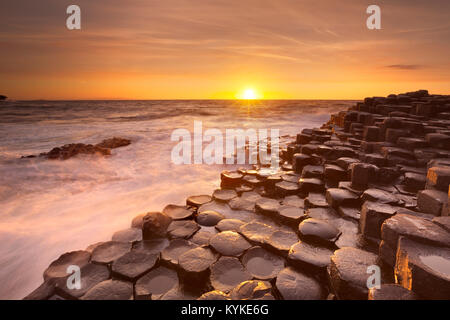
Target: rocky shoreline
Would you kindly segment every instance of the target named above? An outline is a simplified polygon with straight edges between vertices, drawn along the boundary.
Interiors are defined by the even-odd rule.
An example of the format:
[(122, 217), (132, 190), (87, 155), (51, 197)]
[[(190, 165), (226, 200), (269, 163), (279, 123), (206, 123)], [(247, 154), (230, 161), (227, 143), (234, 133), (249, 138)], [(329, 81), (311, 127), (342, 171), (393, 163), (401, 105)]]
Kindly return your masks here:
[[(83, 250), (66, 253), (51, 263), (45, 271), (43, 284), (24, 299), (38, 300), (78, 299), (85, 300), (108, 299), (199, 300), (276, 299), (294, 300), (313, 299), (366, 299), (373, 300), (450, 299), (450, 128), (450, 95), (431, 95), (425, 90), (402, 94), (367, 98), (344, 112), (332, 115), (330, 121), (319, 128), (305, 129), (285, 148), (281, 149), (282, 166), (278, 172), (262, 167), (221, 172), (221, 188), (212, 194), (188, 197), (185, 206), (167, 205), (162, 212), (152, 212), (134, 217), (129, 229), (116, 232), (110, 241), (94, 244)], [(79, 266), (81, 271), (81, 289), (69, 289), (67, 268), (72, 265)], [(381, 287), (368, 289), (368, 280), (380, 268)]]

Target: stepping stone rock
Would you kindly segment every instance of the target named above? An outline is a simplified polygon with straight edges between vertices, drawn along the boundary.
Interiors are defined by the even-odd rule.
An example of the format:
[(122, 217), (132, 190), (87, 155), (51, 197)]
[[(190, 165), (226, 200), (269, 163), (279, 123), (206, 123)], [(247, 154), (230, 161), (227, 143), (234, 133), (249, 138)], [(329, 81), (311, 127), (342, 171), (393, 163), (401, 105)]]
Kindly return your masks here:
[(286, 206), (291, 206), (295, 207), (304, 208), (304, 199), (302, 199), (299, 197), (295, 195), (291, 195), (293, 196), (289, 196), (285, 197), (282, 201), (282, 204)]
[(361, 232), (365, 237), (379, 239), (381, 238), (381, 227), (384, 221), (389, 218), (396, 213), (396, 208), (389, 205), (370, 201), (365, 201), (361, 209), (361, 214), (359, 223)]
[(229, 189), (219, 189), (214, 191), (213, 196), (214, 199), (221, 202), (227, 202), (236, 197), (237, 197), (237, 193), (233, 190)]
[(378, 256), (372, 253), (362, 250), (348, 247), (337, 250), (331, 257), (331, 263), (328, 268), (328, 275), (333, 289), (339, 299), (350, 300), (366, 300), (368, 296), (367, 280), (370, 275), (366, 272), (369, 266), (377, 265), (378, 260)]
[(75, 265), (81, 268), (89, 263), (90, 257), (91, 259), (91, 254), (87, 251), (73, 251), (64, 254), (50, 264), (48, 268), (44, 272), (43, 276), (45, 281), (52, 279), (65, 278), (68, 276), (67, 269), (70, 265)]
[(167, 230), (168, 234), (170, 238), (182, 238), (186, 239), (189, 238), (196, 232), (200, 229), (200, 227), (196, 222), (189, 220), (182, 220), (178, 221), (173, 221), (169, 226)]
[(189, 206), (195, 207), (197, 208), (204, 204), (208, 203), (208, 202), (212, 201), (212, 197), (208, 195), (198, 195), (196, 196), (190, 196), (186, 201), (186, 205)]
[(242, 221), (237, 219), (222, 219), (215, 227), (216, 229), (222, 232), (223, 231), (234, 231), (238, 232), (239, 231), (241, 226), (245, 224), (246, 223)]
[(329, 188), (326, 192), (326, 199), (328, 204), (335, 209), (338, 209), (339, 206), (356, 206), (359, 202), (359, 196), (349, 191), (344, 189), (334, 188)]
[(168, 216), (173, 220), (181, 220), (191, 218), (193, 214), (193, 211), (189, 210), (187, 207), (170, 204), (163, 209), (163, 213)]
[(92, 253), (91, 261), (95, 263), (103, 264), (107, 264), (111, 263), (125, 254), (131, 250), (131, 243), (111, 241), (102, 244), (95, 248)]
[(301, 176), (303, 178), (315, 178), (322, 179), (324, 174), (324, 170), (323, 166), (318, 166), (308, 165), (303, 168)]
[(223, 187), (232, 188), (240, 185), (242, 181), (243, 176), (241, 173), (237, 172), (223, 171), (221, 174), (221, 184)]
[(189, 241), (182, 239), (175, 239), (170, 242), (170, 243), (168, 247), (164, 249), (161, 253), (161, 258), (162, 260), (167, 262), (172, 265), (177, 266), (178, 264), (179, 257), (184, 253), (188, 251), (197, 247), (197, 245)]
[(241, 196), (242, 199), (248, 201), (255, 203), (260, 199), (263, 198), (257, 192), (251, 191), (247, 191), (249, 192), (243, 192)]
[(446, 192), (449, 190), (450, 180), (450, 167), (432, 167), (428, 169), (426, 180), (427, 189), (436, 189), (441, 191)]
[(305, 207), (309, 208), (328, 207), (329, 207), (328, 203), (324, 195), (320, 193), (314, 193), (310, 192), (305, 200)]
[(307, 209), (306, 213), (307, 217), (312, 218), (328, 221), (336, 219), (340, 218), (339, 217), (339, 216), (335, 210), (331, 208), (327, 207), (329, 208), (313, 208)]
[(283, 181), (275, 184), (275, 192), (277, 195), (282, 197), (290, 195), (296, 195), (299, 191), (299, 187), (298, 183), (295, 183), (287, 181)]
[(299, 187), (301, 192), (306, 194), (310, 192), (322, 192), (325, 190), (325, 186), (324, 182), (320, 179), (316, 178), (300, 178), (299, 183)]
[(425, 175), (411, 172), (406, 172), (405, 174), (405, 178), (404, 183), (409, 190), (415, 190), (415, 191), (424, 189), (425, 187), (426, 181), (426, 177)]
[(401, 236), (399, 241), (395, 269), (395, 275), (397, 280), (403, 287), (411, 290), (420, 296), (429, 299), (440, 299), (447, 300), (450, 296), (450, 248), (435, 247), (419, 243)]
[(190, 238), (190, 241), (200, 246), (206, 246), (208, 245), (210, 240), (217, 232), (215, 232), (216, 230), (214, 229), (214, 232), (209, 231), (201, 230), (195, 233), (193, 237)]
[(215, 211), (209, 210), (205, 210), (207, 211), (203, 211), (198, 214), (196, 219), (198, 224), (202, 225), (203, 226), (213, 226), (217, 225), (217, 223), (225, 218), (222, 214)]
[(340, 206), (338, 209), (339, 214), (343, 217), (346, 218), (350, 218), (359, 221), (360, 219), (360, 210), (356, 209), (358, 208), (346, 207)]
[(266, 243), (271, 249), (275, 251), (279, 254), (286, 257), (288, 253), (291, 246), (298, 242), (298, 237), (296, 233), (288, 231), (277, 230), (271, 234), (271, 236), (267, 239)]
[(221, 257), (218, 261), (211, 266), (211, 274), (210, 278), (213, 288), (224, 292), (228, 292), (242, 282), (249, 280), (251, 280), (251, 276), (241, 263), (237, 258), (229, 257)]
[(341, 233), (336, 227), (329, 223), (323, 220), (311, 218), (302, 221), (298, 228), (300, 236), (307, 241), (329, 244), (333, 244), (339, 237)]
[(448, 195), (444, 192), (441, 191), (428, 189), (429, 190), (423, 190), (418, 192), (417, 204), (420, 211), (437, 216), (444, 215), (446, 208), (448, 204)]
[(133, 245), (133, 250), (144, 251), (148, 252), (149, 253), (153, 253), (158, 254), (163, 250), (169, 245), (169, 240), (165, 238), (156, 238), (158, 239), (147, 240), (141, 241)]
[(376, 202), (384, 204), (394, 204), (392, 205), (398, 204), (398, 200), (396, 196), (391, 193), (385, 191), (380, 189), (370, 188), (372, 189), (367, 189), (363, 194), (361, 198), (362, 203), (363, 202), (368, 201)]
[(378, 288), (371, 288), (369, 291), (368, 300), (418, 300), (418, 296), (410, 290), (406, 289), (401, 286), (397, 284), (383, 284)]
[(179, 265), (181, 269), (180, 274), (184, 283), (194, 284), (197, 288), (202, 283), (206, 282), (208, 278), (209, 274), (209, 268), (217, 259), (219, 257), (208, 248), (204, 247), (199, 247), (190, 250), (182, 254), (179, 258)]
[(315, 269), (324, 269), (330, 264), (333, 251), (327, 248), (312, 245), (302, 241), (300, 241), (293, 245), (290, 249), (288, 257), (291, 262), (295, 265), (302, 268), (307, 267)]
[(255, 207), (255, 202), (252, 202), (244, 199), (240, 197), (237, 197), (229, 201), (228, 205), (229, 205), (231, 209), (236, 210), (240, 210), (253, 211)]
[(276, 215), (280, 206), (279, 202), (277, 200), (268, 198), (262, 198), (258, 200), (257, 199), (255, 207), (256, 211), (265, 214), (272, 215)]
[(278, 210), (278, 216), (282, 222), (283, 222), (287, 224), (296, 224), (305, 216), (303, 208), (296, 207), (283, 205)]
[(178, 287), (179, 283), (177, 274), (174, 270), (166, 268), (161, 266), (151, 271), (145, 275), (138, 279), (135, 285), (135, 299), (144, 300), (149, 300), (150, 298), (153, 300), (157, 300), (166, 293), (174, 288)]
[(240, 231), (239, 232), (246, 238), (250, 241), (253, 242), (260, 244), (264, 244), (266, 241), (272, 234), (274, 230), (271, 226), (256, 221), (252, 221), (250, 222), (245, 224), (240, 227)]
[(347, 170), (351, 164), (355, 163), (359, 163), (360, 161), (360, 160), (353, 158), (343, 157), (336, 160), (336, 164), (340, 167), (345, 170)]
[(114, 275), (127, 280), (133, 282), (138, 278), (147, 272), (154, 267), (160, 255), (150, 253), (143, 251), (134, 250), (125, 254), (118, 259), (113, 262), (112, 267), (112, 271)]
[(223, 292), (219, 290), (215, 290), (205, 293), (196, 300), (230, 300), (229, 296)]
[(265, 281), (253, 280), (245, 281), (241, 283), (237, 286), (230, 292), (230, 296), (232, 300), (274, 300), (274, 299), (271, 293), (272, 287), (270, 283)]
[(133, 283), (116, 280), (105, 280), (92, 288), (80, 299), (85, 300), (131, 300), (133, 297)]
[(196, 300), (199, 296), (199, 295), (184, 289), (184, 288), (179, 286), (174, 288), (173, 288), (163, 295), (161, 296), (160, 300), (175, 300), (184, 301), (191, 300), (189, 301)]
[(143, 219), (143, 226), (142, 230), (143, 234), (143, 239), (148, 240), (161, 237), (165, 237), (167, 233), (167, 230), (172, 221), (170, 217), (162, 213), (158, 212), (150, 212), (145, 215)]
[(250, 243), (243, 237), (238, 233), (233, 231), (223, 231), (213, 236), (210, 240), (210, 246), (214, 248), (219, 254), (226, 256), (240, 256), (243, 252), (251, 247)]
[(448, 232), (450, 232), (450, 216), (442, 216), (440, 217), (436, 217), (432, 219), (432, 222), (438, 225), (443, 228)]
[(324, 294), (321, 285), (315, 279), (298, 272), (291, 267), (287, 267), (280, 272), (277, 278), (276, 283), (276, 287), (284, 300), (317, 300), (322, 299)]
[(124, 242), (128, 242), (132, 243), (137, 242), (142, 240), (142, 231), (141, 229), (133, 228), (130, 228), (115, 232), (112, 237), (112, 241)]
[(349, 180), (348, 177), (347, 171), (336, 165), (328, 164), (327, 163), (324, 167), (324, 176), (326, 180), (338, 181), (342, 181)]
[(275, 278), (278, 274), (284, 267), (284, 260), (280, 257), (258, 246), (257, 247), (253, 247), (248, 250), (247, 251), (242, 258), (242, 262), (246, 269), (252, 276), (253, 278), (265, 280), (269, 280)]

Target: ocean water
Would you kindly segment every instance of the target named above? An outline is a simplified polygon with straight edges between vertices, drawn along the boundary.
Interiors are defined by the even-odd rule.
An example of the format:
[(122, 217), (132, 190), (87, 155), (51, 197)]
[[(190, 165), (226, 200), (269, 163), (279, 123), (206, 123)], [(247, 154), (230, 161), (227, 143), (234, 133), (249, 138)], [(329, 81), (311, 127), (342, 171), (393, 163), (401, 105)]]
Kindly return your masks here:
[[(187, 196), (198, 194), (211, 194), (220, 184), (220, 171), (239, 167), (235, 165), (176, 165), (171, 162), (171, 150), (177, 143), (170, 140), (172, 131), (179, 128), (185, 128), (192, 132), (194, 121), (202, 121), (204, 130), (216, 127), (225, 133), (225, 129), (279, 129), (281, 136), (288, 135), (294, 136), (304, 128), (317, 127), (329, 120), (330, 113), (341, 111), (354, 104), (354, 101), (291, 100), (277, 101), (175, 101), (13, 101), (0, 103), (0, 299), (21, 299), (42, 283), (42, 274), (49, 263), (67, 251), (83, 249), (96, 242), (109, 240), (114, 232), (129, 227), (133, 217), (141, 213), (162, 210), (166, 204), (184, 204)], [(40, 158), (20, 159), (22, 155), (38, 154), (68, 143), (95, 143), (114, 136), (132, 139), (131, 145), (113, 150), (111, 157), (82, 156), (63, 161), (51, 161)]]

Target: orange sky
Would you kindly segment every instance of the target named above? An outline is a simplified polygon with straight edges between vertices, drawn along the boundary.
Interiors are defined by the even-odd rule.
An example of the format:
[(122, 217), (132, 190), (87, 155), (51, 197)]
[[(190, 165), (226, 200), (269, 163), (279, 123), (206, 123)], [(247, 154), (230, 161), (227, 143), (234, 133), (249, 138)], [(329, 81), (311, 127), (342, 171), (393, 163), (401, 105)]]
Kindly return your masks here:
[[(366, 96), (383, 95), (425, 88), (434, 93), (450, 94), (450, 18), (450, 0), (335, 1), (327, 0), (73, 0), (20, 0), (0, 2), (0, 93), (15, 99), (187, 99), (234, 98), (248, 88), (253, 88), (265, 99), (360, 99)], [(70, 31), (65, 28), (66, 6), (77, 3), (82, 9), (82, 31)], [(369, 4), (378, 4), (382, 11), (382, 30), (367, 30), (365, 10)]]

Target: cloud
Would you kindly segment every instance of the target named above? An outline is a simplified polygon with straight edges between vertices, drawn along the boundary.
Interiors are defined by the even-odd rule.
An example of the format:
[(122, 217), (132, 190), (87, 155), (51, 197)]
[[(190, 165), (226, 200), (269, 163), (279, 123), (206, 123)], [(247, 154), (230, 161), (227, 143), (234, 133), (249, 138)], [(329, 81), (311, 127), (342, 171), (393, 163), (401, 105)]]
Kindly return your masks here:
[(402, 70), (415, 70), (424, 68), (424, 67), (420, 65), (410, 64), (393, 64), (395, 65), (391, 65), (385, 66), (388, 68)]

